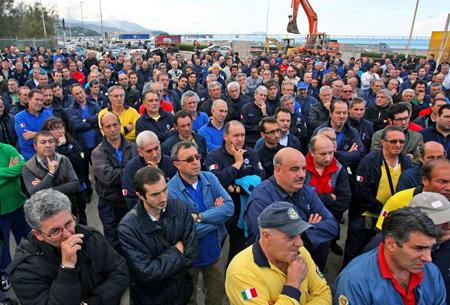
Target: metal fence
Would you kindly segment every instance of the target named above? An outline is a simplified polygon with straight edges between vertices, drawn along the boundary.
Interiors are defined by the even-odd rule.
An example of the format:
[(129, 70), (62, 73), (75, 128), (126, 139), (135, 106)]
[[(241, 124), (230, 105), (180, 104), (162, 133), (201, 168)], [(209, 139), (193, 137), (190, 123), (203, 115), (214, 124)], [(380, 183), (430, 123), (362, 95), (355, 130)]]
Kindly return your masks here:
[(13, 38), (9, 39), (0, 39), (0, 48), (9, 47), (13, 45), (17, 47), (21, 50), (25, 49), (27, 47), (31, 46), (35, 48), (37, 47), (52, 48), (56, 48), (58, 45), (58, 41), (56, 38), (52, 39), (37, 39), (33, 38), (27, 39), (16, 39)]

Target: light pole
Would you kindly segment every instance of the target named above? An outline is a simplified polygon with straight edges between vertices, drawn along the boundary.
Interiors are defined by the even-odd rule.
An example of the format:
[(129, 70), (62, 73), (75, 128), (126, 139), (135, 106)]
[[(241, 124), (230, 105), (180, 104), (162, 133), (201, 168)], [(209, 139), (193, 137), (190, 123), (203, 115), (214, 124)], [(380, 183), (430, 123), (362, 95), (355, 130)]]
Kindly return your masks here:
[(83, 9), (83, 3), (85, 2), (81, 1), (80, 2), (81, 17), (82, 25), (83, 29), (84, 28), (84, 24)]
[(102, 40), (103, 41), (102, 44), (104, 41), (104, 33), (103, 24), (102, 11), (102, 7), (101, 0), (99, 0), (100, 16), (101, 26), (101, 30), (102, 34), (101, 32)]
[(408, 57), (411, 45), (411, 41), (414, 27), (417, 11), (419, 3), (419, 0), (416, 1), (416, 5), (415, 7), (413, 19), (409, 36), (408, 41), (406, 53), (405, 57), (407, 58)]
[(40, 0), (41, 14), (41, 15), (43, 26), (44, 36), (46, 40), (47, 36), (47, 35), (45, 23), (44, 12), (44, 8), (42, 4), (42, 0)]

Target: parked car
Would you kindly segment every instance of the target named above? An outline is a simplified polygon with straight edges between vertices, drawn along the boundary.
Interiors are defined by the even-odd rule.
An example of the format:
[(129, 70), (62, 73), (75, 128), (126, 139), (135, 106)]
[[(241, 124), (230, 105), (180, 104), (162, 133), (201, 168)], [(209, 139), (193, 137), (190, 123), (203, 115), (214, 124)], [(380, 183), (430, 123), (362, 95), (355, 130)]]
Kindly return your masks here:
[(224, 56), (229, 56), (231, 55), (233, 51), (231, 47), (230, 46), (212, 45), (208, 47), (201, 50), (201, 52), (206, 54), (210, 54), (210, 55), (217, 51), (219, 51), (220, 54)]

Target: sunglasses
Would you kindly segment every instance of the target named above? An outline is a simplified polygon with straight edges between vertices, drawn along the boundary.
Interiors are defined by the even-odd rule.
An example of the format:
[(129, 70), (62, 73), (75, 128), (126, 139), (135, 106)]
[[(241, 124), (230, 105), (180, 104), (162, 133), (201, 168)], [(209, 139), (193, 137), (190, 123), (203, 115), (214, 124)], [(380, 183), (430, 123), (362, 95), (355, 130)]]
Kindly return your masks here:
[(192, 163), (196, 160), (200, 160), (202, 159), (202, 155), (200, 154), (196, 154), (192, 156), (191, 156), (184, 160), (175, 160), (178, 161), (183, 162)]
[(384, 140), (387, 142), (391, 144), (395, 144), (399, 143), (401, 144), (405, 144), (406, 141), (402, 139), (395, 139), (391, 140)]

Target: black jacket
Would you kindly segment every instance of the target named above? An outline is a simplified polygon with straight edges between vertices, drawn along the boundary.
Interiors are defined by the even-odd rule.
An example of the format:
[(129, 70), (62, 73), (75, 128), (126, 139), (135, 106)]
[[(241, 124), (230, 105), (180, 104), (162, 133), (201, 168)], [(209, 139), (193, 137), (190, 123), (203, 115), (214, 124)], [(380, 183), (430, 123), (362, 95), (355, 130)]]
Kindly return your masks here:
[(14, 117), (6, 112), (6, 109), (5, 112), (0, 118), (0, 142), (4, 143), (9, 144), (17, 148), (18, 147), (17, 142), (17, 137), (14, 126)]
[(388, 125), (388, 121), (389, 113), (388, 114), (390, 107), (391, 106), (381, 107), (375, 106), (377, 107), (366, 109), (365, 116), (363, 117), (373, 123), (374, 131), (374, 132), (384, 128)]
[(143, 114), (136, 122), (136, 135), (145, 130), (149, 130), (155, 133), (161, 143), (173, 134), (169, 133), (173, 126), (173, 115), (164, 111), (161, 108), (159, 111), (160, 116), (157, 121), (152, 118), (148, 114), (145, 110)]
[[(123, 254), (127, 262), (131, 272), (130, 296), (134, 305), (142, 305), (159, 304), (169, 305), (186, 304), (193, 292), (193, 283), (188, 273), (189, 269), (198, 256), (198, 243), (195, 226), (189, 211), (188, 205), (177, 200), (169, 199), (165, 210), (157, 222), (152, 221), (141, 201), (123, 218), (118, 227), (118, 236)], [(178, 241), (182, 241), (184, 248), (183, 254), (174, 246)]]
[(314, 132), (315, 129), (320, 125), (324, 123), (326, 123), (330, 116), (329, 111), (324, 105), (323, 107), (323, 103), (319, 101), (319, 102), (311, 106), (308, 116), (308, 129), (310, 133)]
[(72, 270), (60, 268), (61, 254), (59, 250), (44, 242), (38, 241), (31, 232), (27, 239), (23, 239), (17, 248), (14, 259), (8, 268), (12, 285), (15, 293), (22, 305), (80, 305), (82, 300), (90, 305), (118, 305), (122, 295), (129, 285), (128, 270), (124, 259), (111, 247), (102, 234), (94, 229), (78, 225), (75, 232), (84, 234), (82, 249), (77, 252), (77, 261), (76, 268)]
[(95, 185), (97, 194), (101, 199), (105, 200), (118, 207), (126, 208), (125, 200), (122, 194), (122, 179), (125, 166), (127, 162), (137, 155), (137, 149), (135, 144), (125, 139), (123, 135), (121, 135), (121, 143), (120, 147), (122, 150), (122, 163), (119, 162), (116, 156), (115, 150), (104, 137), (101, 142), (93, 151), (91, 157), (93, 170), (96, 182)]
[[(351, 212), (359, 213), (360, 214), (367, 210), (378, 215), (380, 213), (383, 206), (376, 198), (380, 179), (381, 177), (381, 166), (383, 166), (383, 160), (384, 158), (382, 150), (378, 150), (369, 153), (362, 159), (357, 169), (357, 173), (354, 196), (356, 200), (351, 201), (356, 204), (351, 206)], [(399, 162), (402, 172), (411, 167), (411, 162), (409, 157), (404, 154), (399, 154)]]

